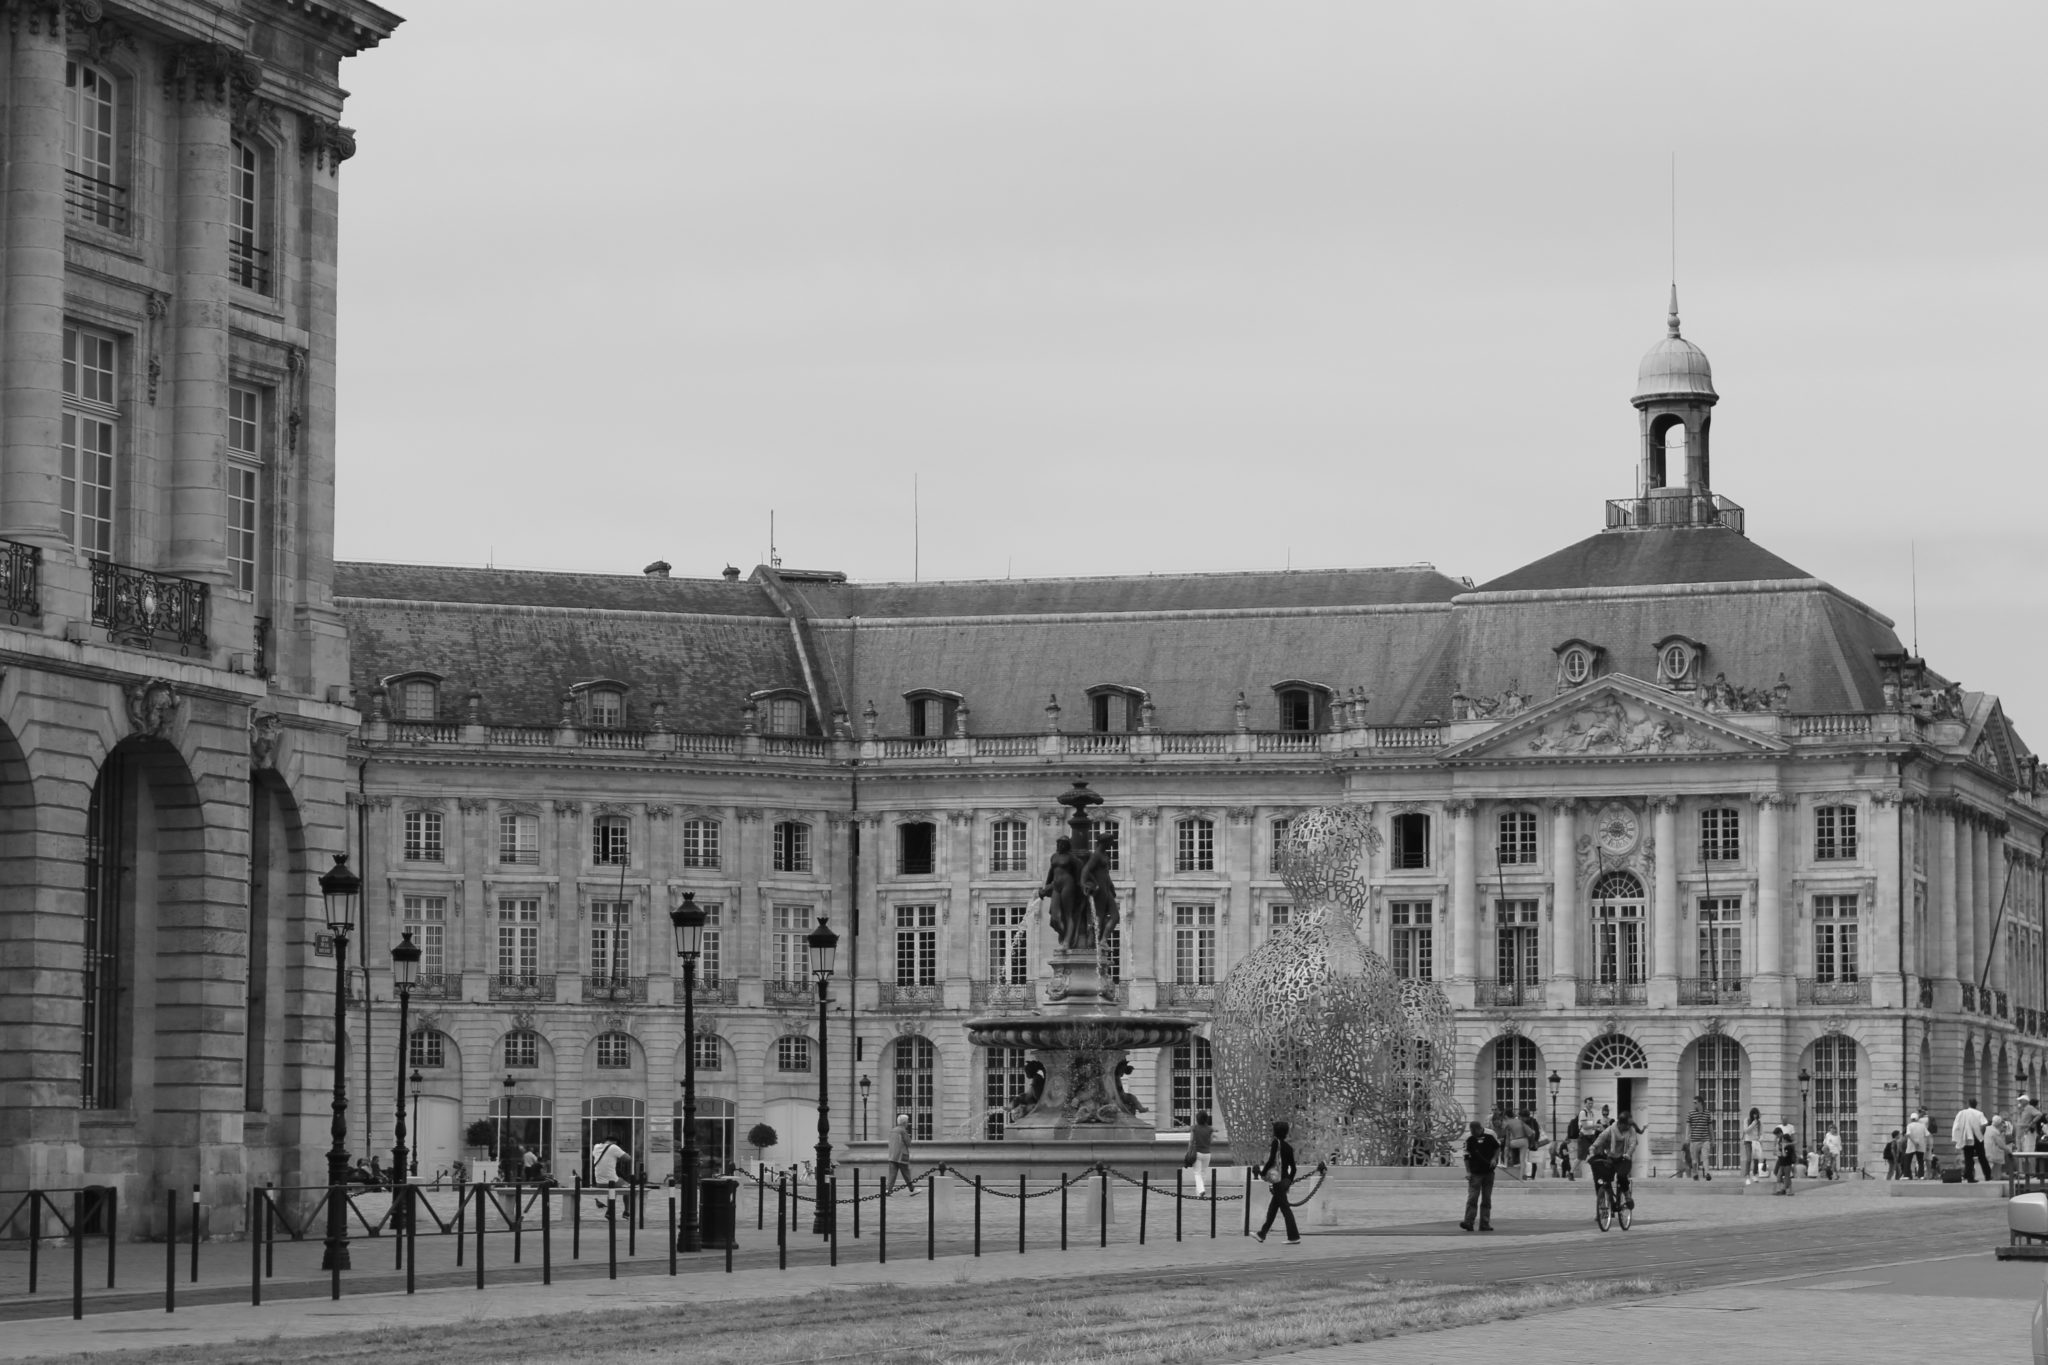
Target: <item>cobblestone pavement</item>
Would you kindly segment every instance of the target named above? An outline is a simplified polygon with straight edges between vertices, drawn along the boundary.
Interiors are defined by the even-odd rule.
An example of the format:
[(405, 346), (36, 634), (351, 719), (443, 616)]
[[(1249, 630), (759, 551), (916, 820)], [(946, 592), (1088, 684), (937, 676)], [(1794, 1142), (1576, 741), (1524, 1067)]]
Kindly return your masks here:
[[(1467, 1348), (1497, 1352), (1504, 1338), (1471, 1334), (1513, 1330), (1512, 1349), (1526, 1364), (1538, 1339), (1581, 1362), (1586, 1342), (1611, 1340), (1660, 1349), (1667, 1341), (1804, 1342), (1835, 1352), (1860, 1332), (1890, 1348), (1909, 1339), (2024, 1346), (2029, 1306), (2041, 1283), (2037, 1267), (1994, 1263), (1989, 1248), (2003, 1240), (2002, 1206), (1994, 1199), (1897, 1200), (1866, 1185), (1802, 1189), (1803, 1198), (1689, 1197), (1655, 1185), (1642, 1189), (1635, 1230), (1599, 1233), (1579, 1190), (1511, 1189), (1498, 1197), (1493, 1237), (1459, 1232), (1457, 1191), (1446, 1187), (1376, 1187), (1336, 1201), (1334, 1225), (1309, 1223), (1301, 1250), (1251, 1243), (1226, 1216), (1213, 1243), (1190, 1220), (1188, 1241), (1173, 1242), (1171, 1217), (1150, 1209), (1147, 1246), (1137, 1248), (1135, 1201), (1118, 1201), (1107, 1250), (1070, 1208), (1070, 1251), (1060, 1253), (1053, 1201), (1034, 1201), (1028, 1255), (1016, 1252), (1015, 1203), (1004, 1202), (1008, 1223), (984, 1210), (983, 1256), (971, 1256), (971, 1212), (957, 1196), (941, 1213), (937, 1260), (924, 1260), (923, 1224), (893, 1214), (889, 1262), (879, 1265), (871, 1218), (861, 1241), (842, 1240), (840, 1266), (828, 1268), (808, 1233), (793, 1234), (791, 1269), (776, 1270), (772, 1238), (744, 1219), (733, 1275), (716, 1253), (683, 1260), (684, 1275), (670, 1281), (662, 1230), (651, 1230), (614, 1282), (598, 1260), (569, 1265), (557, 1240), (556, 1284), (539, 1288), (534, 1246), (514, 1268), (502, 1233), (490, 1237), (487, 1290), (474, 1290), (471, 1267), (454, 1271), (452, 1238), (421, 1242), (421, 1293), (407, 1298), (390, 1270), (390, 1239), (356, 1241), (343, 1303), (329, 1303), (316, 1242), (282, 1247), (261, 1308), (249, 1306), (249, 1249), (243, 1242), (204, 1245), (199, 1286), (186, 1285), (186, 1250), (179, 1248), (178, 1312), (162, 1311), (163, 1244), (123, 1246), (123, 1291), (95, 1291), (82, 1324), (69, 1321), (69, 1249), (46, 1255), (42, 1293), (26, 1298), (22, 1252), (0, 1253), (0, 1361), (79, 1351), (146, 1350), (155, 1344), (304, 1337), (354, 1329), (710, 1300), (773, 1298), (863, 1284), (946, 1284), (1012, 1277), (1054, 1280), (1164, 1274), (1197, 1282), (1318, 1272), (1471, 1282), (1643, 1273), (1708, 1287), (1657, 1306), (1586, 1309), (1372, 1345), (1376, 1363), (1401, 1350), (1429, 1351), (1433, 1362)], [(1295, 1357), (1314, 1361), (1358, 1360), (1360, 1348)], [(104, 1275), (104, 1259), (88, 1262), (88, 1275)]]

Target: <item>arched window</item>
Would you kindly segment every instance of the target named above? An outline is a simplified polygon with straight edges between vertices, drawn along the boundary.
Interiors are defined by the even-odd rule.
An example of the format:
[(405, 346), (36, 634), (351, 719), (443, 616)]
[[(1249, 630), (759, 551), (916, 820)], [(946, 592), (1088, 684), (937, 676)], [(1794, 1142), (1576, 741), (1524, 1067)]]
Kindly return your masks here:
[(516, 1154), (514, 1149), (530, 1150), (538, 1156), (543, 1172), (551, 1172), (551, 1154), (553, 1143), (553, 1101), (544, 1097), (516, 1094), (496, 1095), (489, 1100), (488, 1114), (501, 1155), (500, 1160), (511, 1160)]
[(937, 1054), (936, 1047), (927, 1039), (917, 1034), (898, 1038), (892, 1048), (894, 1114), (908, 1114), (911, 1120), (911, 1135), (914, 1140), (927, 1141), (935, 1138)]
[(1858, 1046), (1854, 1039), (1842, 1034), (1829, 1034), (1816, 1039), (1812, 1046), (1810, 1067), (1813, 1077), (1813, 1114), (1814, 1132), (1807, 1140), (1817, 1146), (1819, 1137), (1832, 1126), (1840, 1137), (1842, 1144), (1841, 1164), (1854, 1169), (1858, 1151), (1859, 1067)]
[(1308, 732), (1328, 729), (1330, 689), (1317, 684), (1291, 680), (1275, 685), (1278, 729), (1284, 732)]
[(1712, 1162), (1717, 1167), (1732, 1168), (1740, 1165), (1743, 1159), (1741, 1134), (1745, 1119), (1742, 1084), (1743, 1048), (1734, 1038), (1721, 1034), (1706, 1034), (1695, 1043), (1695, 1094), (1705, 1099), (1712, 1124)]
[(431, 1029), (422, 1029), (414, 1031), (409, 1041), (408, 1064), (412, 1067), (422, 1069), (439, 1069), (446, 1066), (446, 1037), (439, 1032)]
[(592, 861), (594, 865), (627, 866), (631, 861), (631, 821), (623, 815), (600, 815), (594, 820), (592, 828)]
[(1175, 871), (1181, 873), (1215, 871), (1215, 826), (1212, 820), (1199, 817), (1180, 819), (1176, 824), (1176, 848)]
[(1559, 690), (1576, 687), (1588, 681), (1598, 673), (1603, 650), (1585, 640), (1573, 639), (1556, 646), (1555, 651), (1559, 661)]
[(624, 724), (624, 697), (620, 691), (609, 688), (594, 688), (587, 693), (587, 712), (589, 725), (596, 728), (616, 728)]
[(1091, 729), (1098, 733), (1115, 733), (1139, 730), (1146, 693), (1139, 689), (1114, 685), (1101, 685), (1089, 689)]
[(811, 1072), (811, 1039), (800, 1035), (787, 1035), (777, 1040), (776, 1049), (776, 1068), (779, 1074), (806, 1073)]
[(1583, 1071), (1648, 1071), (1649, 1065), (1646, 1054), (1637, 1042), (1626, 1034), (1605, 1034), (1589, 1043), (1582, 1052), (1578, 1068)]
[(961, 698), (959, 694), (930, 689), (919, 689), (905, 694), (909, 734), (914, 737), (945, 738), (953, 733)]
[(1493, 1101), (1495, 1107), (1511, 1114), (1520, 1114), (1524, 1106), (1535, 1107), (1543, 1066), (1541, 1052), (1530, 1039), (1516, 1034), (1497, 1038), (1492, 1045)]
[(1196, 1112), (1213, 1112), (1215, 1105), (1215, 1078), (1213, 1049), (1209, 1040), (1197, 1035), (1174, 1047), (1171, 1067), (1171, 1123), (1176, 1128), (1191, 1127)]
[(1018, 820), (997, 820), (990, 825), (990, 873), (998, 875), (1028, 872), (1028, 824)]
[(598, 1035), (594, 1044), (595, 1064), (598, 1069), (613, 1070), (631, 1069), (633, 1062), (633, 1042), (628, 1035), (618, 1032), (609, 1032)]
[(65, 154), (67, 218), (121, 234), (128, 231), (128, 194), (120, 169), (119, 89), (114, 77), (99, 68), (76, 60), (66, 63)]
[(1604, 986), (1635, 986), (1645, 982), (1644, 939), (1644, 896), (1641, 882), (1630, 872), (1618, 871), (1605, 873), (1593, 888), (1596, 980)]
[(984, 1050), (985, 1090), (984, 1134), (988, 1140), (1001, 1140), (1004, 1134), (1008, 1110), (1022, 1101), (1028, 1093), (1029, 1086), (1025, 1071), (1026, 1049), (1013, 1047), (991, 1047)]
[(779, 736), (800, 736), (810, 732), (808, 699), (804, 694), (793, 689), (778, 689), (754, 694), (751, 699), (758, 705), (763, 730), (768, 734)]
[(504, 1064), (509, 1069), (537, 1069), (540, 1064), (540, 1040), (538, 1035), (530, 1030), (517, 1030), (506, 1035), (504, 1041)]
[(381, 680), (393, 707), (396, 720), (430, 722), (438, 718), (440, 678), (432, 673), (416, 673), (389, 676)]

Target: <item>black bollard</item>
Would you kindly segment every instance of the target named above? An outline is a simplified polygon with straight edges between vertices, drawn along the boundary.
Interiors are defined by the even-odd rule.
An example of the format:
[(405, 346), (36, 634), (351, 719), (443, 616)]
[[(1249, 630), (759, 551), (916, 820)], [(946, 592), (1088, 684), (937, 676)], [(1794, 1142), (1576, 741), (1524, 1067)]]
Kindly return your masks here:
[(108, 1246), (107, 1289), (116, 1288), (116, 1251), (119, 1240), (117, 1226), (117, 1195), (114, 1187), (108, 1185), (103, 1192), (103, 1208)]
[(1141, 1246), (1146, 1243), (1149, 1193), (1149, 1171), (1141, 1171), (1141, 1183), (1139, 1236), (1138, 1240)]
[[(175, 1289), (177, 1250), (177, 1191), (169, 1188), (166, 1192), (166, 1213), (167, 1217), (165, 1242), (167, 1251), (165, 1309), (167, 1313), (175, 1311)], [(335, 1272), (336, 1284), (335, 1297), (339, 1298), (338, 1283), (339, 1272), (337, 1268)]]
[[(608, 1278), (616, 1280), (617, 1262), (617, 1248), (618, 1202), (616, 1194), (608, 1194), (607, 1198)], [(631, 1211), (629, 1203), (627, 1211), (627, 1215), (630, 1221)]]
[(83, 1304), (85, 1195), (82, 1190), (74, 1191), (72, 1231), (73, 1253), (72, 1304), (72, 1316), (74, 1320), (83, 1320)]
[(1019, 1254), (1025, 1254), (1027, 1193), (1026, 1176), (1020, 1172), (1018, 1179), (1019, 1235), (1018, 1246)]
[(852, 1234), (855, 1240), (859, 1240), (861, 1236), (860, 1223), (860, 1171), (857, 1166), (853, 1171), (851, 1208), (852, 1212)]
[(635, 1216), (638, 1186), (628, 1186), (627, 1191), (626, 1206), (628, 1241), (628, 1258), (637, 1258), (637, 1226)]
[(787, 1266), (786, 1256), (788, 1223), (787, 1212), (788, 1202), (788, 1179), (786, 1175), (778, 1175), (778, 1236), (777, 1240), (779, 1269), (786, 1270)]
[(1099, 1195), (1099, 1216), (1100, 1246), (1106, 1248), (1107, 1240), (1109, 1189), (1109, 1178), (1106, 1165), (1098, 1165)]
[(977, 1259), (981, 1253), (981, 1209), (982, 1179), (978, 1174), (974, 1179), (973, 1225), (973, 1254)]
[(1218, 1174), (1212, 1169), (1209, 1174), (1207, 1193), (1209, 1206), (1209, 1235), (1213, 1241), (1217, 1235), (1217, 1215), (1218, 1207), (1217, 1196)]
[(514, 1199), (513, 1234), (513, 1264), (521, 1264), (523, 1259), (523, 1221), (524, 1201), (523, 1196), (524, 1186), (516, 1182), (512, 1188)]
[(933, 1172), (929, 1172), (927, 1176), (927, 1261), (935, 1260), (935, 1230), (936, 1226), (935, 1193), (935, 1182), (937, 1177), (936, 1168)]
[(487, 1186), (480, 1182), (475, 1187), (474, 1207), (476, 1212), (475, 1229), (475, 1257), (476, 1287), (479, 1291), (485, 1288), (485, 1249)]
[(829, 1264), (836, 1268), (838, 1249), (837, 1178), (835, 1174), (828, 1179), (827, 1193), (830, 1200), (830, 1222), (828, 1227), (829, 1247)]
[(1060, 1176), (1060, 1250), (1065, 1251), (1068, 1247), (1068, 1179), (1063, 1171)]
[(251, 1254), (251, 1306), (261, 1306), (262, 1255), (263, 1243), (257, 1229), (262, 1195), (261, 1190), (251, 1189), (249, 1207), (248, 1237)]
[(668, 1225), (667, 1240), (669, 1252), (669, 1274), (673, 1276), (677, 1275), (677, 1254), (676, 1245), (678, 1232), (677, 1223), (677, 1197), (675, 1189), (671, 1188), (668, 1193)]
[(406, 1223), (404, 1234), (406, 1248), (407, 1294), (416, 1292), (417, 1247), (417, 1224), (420, 1200), (418, 1186), (408, 1182), (404, 1185), (406, 1212)]
[(1243, 1235), (1250, 1235), (1250, 1226), (1253, 1200), (1254, 1176), (1253, 1172), (1248, 1168), (1246, 1172), (1246, 1183), (1244, 1199)]
[(885, 1178), (885, 1184), (878, 1201), (878, 1263), (887, 1263), (887, 1215), (889, 1188)]
[(544, 1182), (540, 1188), (543, 1282), (544, 1286), (552, 1284), (551, 1239), (551, 1187)]
[(1178, 1167), (1175, 1173), (1175, 1189), (1174, 1198), (1175, 1220), (1175, 1240), (1177, 1244), (1182, 1241), (1183, 1205), (1183, 1196), (1182, 1192), (1183, 1178)]
[[(39, 1246), (41, 1235), (41, 1205), (44, 1197), (40, 1191), (31, 1190), (28, 1195), (29, 1213), (29, 1265), (28, 1286), (30, 1295), (37, 1292), (39, 1279)], [(167, 1239), (175, 1245), (175, 1234), (167, 1234)]]
[(757, 1230), (765, 1229), (765, 1182), (758, 1170), (754, 1175), (757, 1187)]
[(456, 1254), (455, 1263), (458, 1268), (466, 1264), (466, 1251), (469, 1203), (471, 1186), (464, 1184), (454, 1184), (458, 1199), (456, 1215), (453, 1225)]
[(574, 1201), (572, 1209), (572, 1260), (580, 1260), (580, 1225), (583, 1208), (581, 1174), (574, 1176)]

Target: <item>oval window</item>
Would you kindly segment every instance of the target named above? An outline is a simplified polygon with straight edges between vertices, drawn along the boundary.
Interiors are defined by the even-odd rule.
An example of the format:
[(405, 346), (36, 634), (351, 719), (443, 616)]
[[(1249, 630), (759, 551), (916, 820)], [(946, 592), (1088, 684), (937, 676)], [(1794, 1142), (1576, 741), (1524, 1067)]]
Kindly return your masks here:
[(1589, 651), (1580, 647), (1573, 647), (1565, 652), (1562, 662), (1563, 676), (1568, 683), (1575, 684), (1584, 682), (1591, 672), (1591, 657)]
[(1663, 656), (1663, 669), (1667, 678), (1674, 681), (1682, 680), (1689, 673), (1691, 661), (1691, 651), (1683, 644), (1671, 644), (1665, 650)]

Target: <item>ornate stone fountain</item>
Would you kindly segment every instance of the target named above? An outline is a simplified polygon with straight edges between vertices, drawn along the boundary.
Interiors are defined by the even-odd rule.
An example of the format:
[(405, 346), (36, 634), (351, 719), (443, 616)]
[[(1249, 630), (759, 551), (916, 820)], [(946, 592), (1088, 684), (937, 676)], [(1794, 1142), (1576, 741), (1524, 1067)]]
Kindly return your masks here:
[(1187, 1039), (1196, 1021), (1182, 1016), (1122, 1014), (1101, 969), (1101, 943), (1118, 923), (1119, 910), (1110, 874), (1109, 849), (1095, 845), (1090, 809), (1103, 801), (1083, 780), (1057, 799), (1070, 810), (1069, 835), (1058, 840), (1041, 893), (1058, 944), (1049, 961), (1052, 973), (1040, 1011), (971, 1019), (965, 1024), (974, 1045), (1024, 1048), (1033, 1054), (1026, 1067), (1033, 1088), (1006, 1120), (1004, 1146), (1020, 1142), (1150, 1142), (1155, 1126), (1142, 1116), (1142, 1105), (1122, 1087), (1129, 1051), (1174, 1046)]

